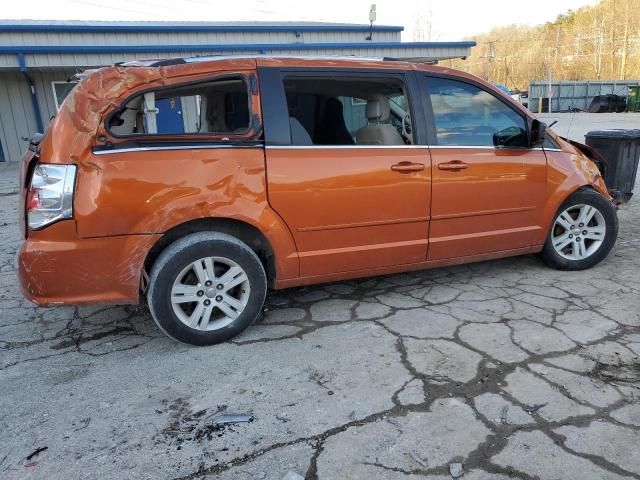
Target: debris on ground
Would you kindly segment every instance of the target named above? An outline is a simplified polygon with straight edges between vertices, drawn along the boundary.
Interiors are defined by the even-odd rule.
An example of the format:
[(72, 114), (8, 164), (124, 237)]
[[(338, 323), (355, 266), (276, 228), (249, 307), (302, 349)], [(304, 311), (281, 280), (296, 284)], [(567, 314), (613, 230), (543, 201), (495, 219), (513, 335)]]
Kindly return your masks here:
[(156, 410), (162, 414), (167, 412), (171, 415), (169, 423), (160, 434), (163, 441), (170, 443), (174, 447), (180, 450), (185, 442), (197, 442), (210, 441), (216, 437), (221, 437), (227, 432), (234, 432), (238, 428), (237, 424), (251, 422), (255, 419), (251, 414), (227, 413), (227, 405), (223, 404), (209, 409), (200, 409), (194, 413), (188, 401), (180, 398), (172, 402), (163, 399), (163, 408)]
[(34, 457), (40, 453), (47, 450), (49, 448), (46, 446), (38, 448), (29, 455), (26, 458), (27, 461), (31, 460)]
[(401, 429), (401, 424), (395, 419), (390, 417), (385, 420), (390, 424), (398, 428), (399, 429)]
[(509, 407), (510, 406), (506, 405), (502, 408), (500, 420), (503, 425), (509, 424), (508, 423), (507, 416)]
[(409, 452), (410, 457), (417, 463), (423, 467), (426, 468), (428, 467), (428, 460), (427, 458), (423, 458), (417, 454), (412, 452)]
[[(88, 427), (91, 421), (91, 418), (85, 418), (79, 421), (80, 426), (79, 426), (73, 430), (76, 431), (76, 432)], [(75, 422), (73, 425), (75, 426)]]
[(304, 480), (304, 477), (301, 475), (292, 471), (288, 471), (286, 475), (284, 476), (282, 480)]
[(625, 362), (605, 362), (597, 360), (595, 365), (591, 373), (591, 375), (607, 383), (623, 382), (624, 383), (635, 383), (640, 381), (640, 361)]
[(548, 404), (546, 403), (542, 403), (544, 404), (534, 404), (526, 408), (525, 411), (530, 415), (534, 414), (535, 413)]
[(217, 425), (232, 424), (237, 423), (252, 422), (254, 418), (250, 415), (240, 414), (228, 414), (226, 415), (222, 415), (214, 419), (214, 423)]
[(458, 478), (463, 476), (464, 475), (464, 471), (463, 464), (461, 463), (450, 463), (449, 466), (449, 471), (452, 477), (454, 478)]

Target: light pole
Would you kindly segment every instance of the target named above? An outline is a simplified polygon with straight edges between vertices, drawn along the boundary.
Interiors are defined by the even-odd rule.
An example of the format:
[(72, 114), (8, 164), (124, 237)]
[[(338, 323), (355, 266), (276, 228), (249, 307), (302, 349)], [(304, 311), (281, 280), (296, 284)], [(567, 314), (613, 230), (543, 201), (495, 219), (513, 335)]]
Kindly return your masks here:
[(373, 24), (376, 20), (376, 15), (377, 17), (376, 10), (376, 4), (372, 4), (370, 7), (369, 15), (370, 27), (369, 36), (365, 39), (370, 41), (372, 40)]

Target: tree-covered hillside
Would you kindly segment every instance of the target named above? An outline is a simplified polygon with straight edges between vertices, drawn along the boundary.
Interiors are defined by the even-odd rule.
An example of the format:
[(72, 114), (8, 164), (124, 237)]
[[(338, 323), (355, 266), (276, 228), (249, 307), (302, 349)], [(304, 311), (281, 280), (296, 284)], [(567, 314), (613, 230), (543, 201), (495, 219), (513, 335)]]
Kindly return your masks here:
[[(503, 84), (512, 89), (526, 88), (530, 81), (551, 79), (556, 80), (574, 80), (597, 79), (605, 80), (640, 79), (640, 0), (602, 0), (599, 4), (574, 11), (570, 11), (547, 24), (531, 27), (516, 25), (498, 28), (473, 38), (478, 43), (468, 60), (453, 60), (450, 65), (466, 70), (494, 82)], [(530, 6), (535, 9), (535, 2)]]

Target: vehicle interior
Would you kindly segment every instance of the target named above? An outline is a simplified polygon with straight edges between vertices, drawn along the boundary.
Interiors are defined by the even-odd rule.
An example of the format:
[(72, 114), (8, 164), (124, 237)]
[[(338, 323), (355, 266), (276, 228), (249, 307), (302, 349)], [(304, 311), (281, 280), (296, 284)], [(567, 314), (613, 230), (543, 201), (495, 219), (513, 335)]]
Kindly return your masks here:
[(247, 87), (242, 78), (227, 78), (210, 82), (170, 89), (160, 89), (135, 96), (111, 117), (108, 122), (108, 128), (114, 135), (185, 134), (215, 133), (224, 134), (238, 134), (246, 132), (249, 128), (250, 113)]
[(298, 77), (292, 76), (284, 78), (284, 84), (288, 107), (292, 141), (292, 145), (405, 145), (414, 143), (411, 128), (411, 118), (402, 81), (386, 78), (324, 77)]

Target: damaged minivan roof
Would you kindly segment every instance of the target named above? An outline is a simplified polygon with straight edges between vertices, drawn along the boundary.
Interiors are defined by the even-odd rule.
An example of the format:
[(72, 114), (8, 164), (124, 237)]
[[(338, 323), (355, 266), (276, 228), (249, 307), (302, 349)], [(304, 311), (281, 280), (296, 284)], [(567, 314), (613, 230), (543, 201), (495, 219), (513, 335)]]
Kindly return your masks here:
[(333, 56), (321, 55), (265, 55), (209, 55), (185, 57), (161, 58), (144, 59), (125, 62), (115, 64), (115, 66), (132, 67), (161, 67), (174, 65), (224, 61), (242, 59), (249, 59), (256, 60), (260, 59), (301, 60), (327, 61), (328, 62), (337, 61), (360, 62), (396, 62), (419, 63), (432, 63), (434, 60), (430, 58), (424, 58), (414, 57), (410, 59), (378, 57)]

